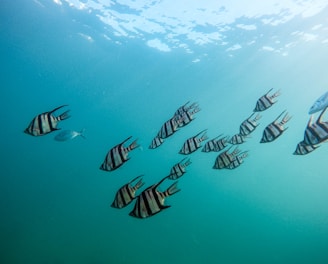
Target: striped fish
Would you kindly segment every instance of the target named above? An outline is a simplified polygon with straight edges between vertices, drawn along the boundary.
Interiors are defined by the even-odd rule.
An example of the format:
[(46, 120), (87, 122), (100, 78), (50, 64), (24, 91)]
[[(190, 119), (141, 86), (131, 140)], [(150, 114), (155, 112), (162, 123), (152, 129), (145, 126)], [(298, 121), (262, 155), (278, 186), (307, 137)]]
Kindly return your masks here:
[(239, 134), (235, 134), (235, 135), (231, 137), (230, 142), (230, 143), (234, 145), (239, 144), (241, 144), (247, 141), (245, 141), (245, 136)]
[(232, 148), (230, 147), (229, 149), (219, 154), (216, 159), (214, 164), (213, 169), (222, 169), (227, 167), (233, 162), (235, 158), (240, 152), (240, 150), (236, 147), (230, 154), (229, 151)]
[(328, 107), (326, 107), (320, 114), (316, 121), (312, 123), (313, 116), (312, 114), (310, 118), (304, 133), (304, 140), (303, 140), (306, 145), (315, 145), (319, 144), (328, 140), (328, 122), (324, 122), (323, 123), (322, 118), (325, 112), (327, 111)]
[(56, 108), (51, 111), (43, 113), (38, 115), (31, 121), (29, 125), (24, 131), (27, 134), (34, 136), (40, 136), (45, 135), (51, 132), (58, 130), (57, 126), (59, 122), (66, 119), (70, 117), (68, 113), (70, 111), (69, 110), (58, 116), (58, 117), (54, 116), (54, 112), (63, 107), (67, 106), (68, 105), (63, 105), (61, 106)]
[(132, 137), (130, 136), (122, 142), (111, 149), (109, 151), (107, 155), (106, 156), (104, 161), (100, 167), (101, 170), (108, 171), (112, 171), (118, 168), (124, 164), (122, 163), (124, 163), (129, 160), (128, 155), (128, 153), (138, 147), (137, 140), (133, 141), (127, 148), (122, 145)]
[(190, 159), (184, 158), (178, 163), (174, 165), (170, 171), (168, 178), (172, 180), (175, 180), (179, 178), (185, 173), (186, 173), (186, 167), (191, 164), (191, 163)]
[(254, 110), (252, 111), (257, 112), (263, 111), (265, 110), (272, 106), (272, 105), (277, 102), (273, 100), (275, 98), (279, 96), (280, 95), (280, 91), (275, 92), (273, 95), (269, 95), (269, 94), (273, 89), (272, 87), (266, 94), (259, 98), (256, 104), (256, 106)]
[(188, 102), (184, 104), (184, 105), (180, 107), (175, 111), (174, 116), (178, 116), (182, 115), (186, 112), (187, 112), (192, 109), (195, 108), (199, 107), (198, 106), (197, 103), (192, 103), (192, 104), (188, 106), (188, 105), (190, 102), (189, 100)]
[(222, 137), (221, 138), (222, 134), (206, 142), (203, 148), (202, 147), (202, 152), (212, 152), (210, 151), (218, 152), (225, 148), (228, 144), (229, 140), (228, 136)]
[(164, 141), (163, 139), (157, 136), (156, 136), (152, 141), (150, 145), (149, 144), (149, 149), (154, 149), (160, 146)]
[(160, 182), (149, 187), (145, 190), (137, 197), (134, 208), (129, 215), (134, 217), (143, 219), (154, 215), (165, 209), (170, 207), (170, 205), (164, 205), (165, 198), (174, 194), (180, 191), (177, 187), (177, 182), (173, 183), (165, 192), (161, 192), (156, 188), (168, 177), (164, 177)]
[(182, 127), (188, 124), (195, 119), (195, 114), (200, 111), (200, 108), (196, 107), (198, 108), (192, 109), (194, 110), (184, 112), (181, 114), (174, 116), (180, 120), (182, 120), (179, 123), (179, 127)]
[(177, 131), (179, 127), (179, 122), (180, 124), (181, 120), (174, 117), (164, 123), (161, 128), (157, 135), (158, 138), (164, 139), (172, 135)]
[(304, 155), (308, 154), (313, 151), (319, 147), (319, 145), (307, 145), (303, 142), (305, 141), (302, 141), (298, 143), (296, 149), (293, 154), (296, 155)]
[(252, 116), (256, 113), (252, 113), (246, 120), (244, 120), (240, 126), (240, 135), (246, 136), (253, 132), (259, 124), (257, 122), (261, 117), (260, 113), (259, 115), (258, 113), (252, 120)]
[(234, 169), (238, 167), (243, 163), (245, 158), (249, 156), (248, 155), (247, 151), (246, 151), (236, 156), (235, 157), (232, 161), (226, 168), (232, 170), (230, 169)]
[(112, 204), (111, 203), (111, 207), (120, 209), (126, 206), (132, 202), (135, 198), (136, 196), (135, 194), (137, 190), (141, 188), (144, 184), (141, 178), (134, 186), (130, 185), (135, 181), (143, 176), (144, 175), (140, 175), (130, 181), (126, 184), (121, 187), (117, 192), (115, 196), (115, 198)]
[(194, 152), (201, 147), (201, 142), (202, 142), (208, 138), (206, 134), (206, 129), (196, 135), (186, 140), (183, 145), (179, 152), (181, 154), (187, 155), (192, 153)]
[(287, 112), (282, 119), (282, 121), (278, 122), (278, 119), (284, 114), (286, 110), (285, 110), (271, 123), (264, 129), (261, 141), (259, 142), (262, 143), (266, 143), (274, 141), (276, 139), (283, 134), (283, 132), (288, 128), (283, 126), (292, 118), (288, 114)]

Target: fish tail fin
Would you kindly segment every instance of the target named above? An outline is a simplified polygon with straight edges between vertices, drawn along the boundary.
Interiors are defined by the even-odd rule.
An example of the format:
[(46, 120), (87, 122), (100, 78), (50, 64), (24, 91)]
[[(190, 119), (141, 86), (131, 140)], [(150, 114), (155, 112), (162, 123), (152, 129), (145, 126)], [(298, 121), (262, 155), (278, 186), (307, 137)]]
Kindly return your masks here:
[(166, 195), (169, 196), (170, 196), (180, 191), (180, 189), (178, 189), (178, 185), (177, 187), (178, 181), (177, 181), (171, 185), (165, 192)]
[(69, 112), (71, 110), (68, 110), (66, 111), (58, 117), (58, 120), (61, 120), (59, 121), (67, 119), (70, 117)]
[(272, 96), (275, 97), (277, 97), (281, 95), (281, 93), (280, 88), (279, 90), (275, 92)]
[(131, 150), (135, 149), (139, 147), (140, 147), (137, 142), (138, 139), (135, 140), (129, 145), (128, 149)]
[(81, 137), (84, 139), (86, 139), (86, 137), (84, 133), (86, 129), (84, 128), (79, 132)]

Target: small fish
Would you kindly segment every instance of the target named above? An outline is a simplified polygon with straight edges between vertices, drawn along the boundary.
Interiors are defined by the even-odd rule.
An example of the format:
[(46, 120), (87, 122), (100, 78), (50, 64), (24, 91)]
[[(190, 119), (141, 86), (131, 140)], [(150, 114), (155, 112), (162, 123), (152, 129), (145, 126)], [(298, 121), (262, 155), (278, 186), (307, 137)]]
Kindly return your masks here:
[(311, 114), (313, 114), (317, 112), (322, 110), (328, 106), (328, 92), (326, 92), (320, 97), (319, 97), (311, 107), (308, 113)]
[(248, 155), (247, 151), (241, 153), (237, 156), (235, 156), (231, 163), (226, 167), (226, 168), (231, 170), (236, 168), (240, 166), (244, 161), (245, 158), (249, 156)]
[(236, 147), (230, 154), (229, 151), (231, 148), (230, 146), (230, 148), (223, 152), (218, 155), (216, 159), (214, 164), (213, 169), (222, 169), (227, 167), (233, 162), (235, 158), (240, 152), (240, 150)]
[(112, 171), (118, 168), (124, 164), (125, 162), (129, 160), (128, 155), (129, 152), (139, 147), (138, 143), (137, 145), (137, 140), (133, 141), (127, 148), (122, 145), (132, 137), (130, 136), (122, 142), (111, 149), (109, 151), (107, 155), (106, 156), (104, 161), (100, 167), (101, 170), (108, 171)]
[(135, 198), (136, 197), (135, 194), (137, 190), (141, 188), (144, 184), (141, 178), (134, 186), (130, 185), (135, 181), (143, 176), (144, 175), (140, 175), (130, 181), (126, 184), (121, 187), (117, 192), (115, 196), (115, 198), (112, 204), (111, 203), (111, 207), (120, 209), (126, 206), (132, 202)]
[(192, 153), (201, 147), (201, 142), (202, 142), (208, 138), (206, 134), (206, 129), (196, 135), (186, 140), (183, 145), (179, 152), (181, 154), (187, 155)]
[(326, 111), (327, 111), (328, 107), (326, 107), (320, 114), (316, 121), (312, 123), (313, 116), (312, 114), (310, 118), (304, 133), (304, 140), (303, 140), (306, 145), (315, 145), (319, 144), (328, 140), (328, 122), (326, 122), (322, 121), (323, 116)]
[(202, 152), (212, 152), (210, 151), (218, 152), (225, 148), (228, 144), (229, 140), (228, 136), (222, 137), (221, 138), (222, 134), (206, 142), (203, 148), (202, 147)]
[(182, 120), (178, 123), (179, 125), (179, 127), (181, 127), (185, 126), (195, 119), (195, 114), (201, 110), (198, 107), (190, 111), (187, 111), (181, 114), (175, 116), (178, 120)]
[(59, 122), (66, 119), (70, 117), (68, 113), (70, 111), (69, 110), (58, 116), (58, 117), (54, 116), (54, 112), (63, 107), (67, 106), (68, 105), (63, 105), (61, 106), (56, 108), (48, 112), (43, 113), (38, 115), (33, 119), (29, 125), (24, 131), (27, 134), (34, 136), (40, 136), (45, 135), (51, 132), (58, 130), (57, 126)]
[(275, 140), (280, 136), (284, 133), (283, 132), (289, 127), (284, 127), (284, 125), (292, 118), (288, 114), (287, 112), (282, 119), (282, 121), (278, 122), (278, 119), (283, 115), (286, 110), (285, 110), (271, 123), (264, 129), (261, 141), (259, 142), (262, 143), (266, 143), (271, 142)]
[(187, 112), (192, 109), (194, 108), (198, 108), (198, 107), (197, 103), (192, 103), (192, 104), (188, 106), (189, 102), (190, 103), (188, 100), (188, 102), (184, 104), (184, 105), (180, 107), (175, 111), (174, 116), (178, 116), (182, 115), (186, 112)]
[(280, 95), (280, 91), (275, 92), (274, 94), (270, 96), (269, 94), (273, 89), (272, 87), (266, 94), (259, 98), (256, 104), (256, 106), (254, 110), (252, 111), (257, 112), (263, 111), (265, 110), (272, 106), (272, 105), (277, 102), (272, 100)]
[(149, 149), (154, 149), (160, 146), (164, 141), (163, 139), (157, 136), (156, 136), (152, 141), (150, 145), (149, 144)]
[(154, 215), (171, 206), (169, 205), (164, 205), (165, 199), (166, 198), (180, 191), (177, 187), (178, 182), (173, 183), (165, 192), (161, 192), (156, 188), (168, 177), (164, 177), (160, 182), (149, 187), (140, 194), (137, 198), (134, 208), (129, 215), (134, 217), (143, 219)]
[(181, 122), (180, 119), (173, 117), (164, 123), (161, 128), (157, 135), (158, 138), (164, 139), (172, 135), (177, 131), (178, 131), (179, 127), (179, 122)]
[(252, 116), (256, 113), (254, 113), (250, 116), (245, 120), (244, 120), (240, 126), (240, 134), (244, 136), (248, 135), (254, 131), (259, 124), (257, 122), (261, 117), (261, 115), (257, 114), (252, 120)]
[(230, 142), (230, 143), (234, 145), (239, 144), (241, 144), (247, 141), (245, 141), (245, 136), (244, 136), (240, 134), (235, 134), (235, 135), (231, 137)]
[(85, 139), (86, 139), (84, 133), (85, 129), (83, 129), (79, 132), (72, 130), (64, 130), (62, 131), (53, 138), (57, 141), (66, 141), (71, 140), (79, 136), (80, 136)]
[(303, 142), (305, 141), (302, 141), (298, 143), (296, 149), (293, 154), (296, 155), (305, 155), (310, 153), (319, 147), (319, 145), (307, 145)]
[(191, 163), (190, 159), (183, 158), (179, 163), (178, 163), (173, 166), (168, 177), (169, 179), (174, 180), (178, 179), (179, 178), (184, 174), (186, 173), (186, 167), (191, 164)]

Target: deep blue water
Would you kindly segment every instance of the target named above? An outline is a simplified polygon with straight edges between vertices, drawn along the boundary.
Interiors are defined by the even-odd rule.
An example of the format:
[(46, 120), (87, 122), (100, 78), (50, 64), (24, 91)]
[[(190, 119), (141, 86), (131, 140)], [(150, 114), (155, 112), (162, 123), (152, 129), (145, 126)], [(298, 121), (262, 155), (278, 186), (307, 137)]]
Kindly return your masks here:
[[(298, 142), (303, 139), (304, 130), (309, 118), (308, 111), (313, 102), (328, 89), (327, 65), (328, 45), (325, 40), (328, 28), (327, 8), (310, 18), (295, 17), (289, 23), (270, 28), (258, 26), (258, 31), (243, 34), (238, 31), (227, 33), (230, 43), (248, 42), (244, 38), (258, 37), (258, 45), (266, 46), (274, 45), (277, 34), (287, 45), (295, 35), (284, 33), (308, 30), (319, 24), (323, 25), (317, 41), (300, 41), (288, 50), (288, 55), (259, 49), (257, 45), (246, 47), (229, 53), (226, 46), (213, 44), (191, 45), (192, 54), (181, 48), (172, 48), (170, 52), (164, 52), (146, 45), (143, 38), (128, 38), (112, 35), (97, 17), (70, 7), (65, 3), (58, 5), (51, 1), (13, 1), (5, 0), (0, 3), (0, 51), (2, 64), (0, 77), (1, 123), (0, 137), (1, 165), (0, 188), (0, 262), (6, 264), (35, 263), (228, 263), (295, 263), (328, 264), (328, 176), (326, 170), (327, 145), (323, 144), (314, 152), (304, 156), (292, 155)], [(133, 206), (119, 210), (109, 207), (118, 188), (139, 174), (144, 174), (145, 187), (156, 183), (168, 174), (172, 166), (183, 158), (178, 152), (185, 140), (206, 128), (210, 139), (220, 134), (232, 135), (238, 132), (240, 123), (252, 113), (257, 99), (271, 88), (282, 91), (277, 103), (261, 114), (260, 125), (240, 149), (250, 151), (242, 166), (234, 170), (212, 170), (217, 153), (196, 152), (190, 155), (192, 163), (178, 184), (181, 191), (164, 201), (172, 207), (148, 219), (138, 220), (128, 215)], [(78, 130), (85, 128), (86, 141), (79, 137), (67, 142), (54, 141), (55, 132), (41, 137), (32, 137), (22, 132), (34, 116), (64, 104), (69, 104), (71, 118), (60, 123), (59, 128)], [(176, 109), (188, 101), (197, 102), (201, 109), (192, 123), (182, 128), (157, 149), (151, 151), (148, 146), (162, 124), (172, 116)], [(98, 170), (108, 150), (131, 135), (142, 147), (131, 152), (129, 161), (116, 171), (106, 172)], [(272, 122), (285, 108), (292, 117), (286, 132), (273, 143), (259, 144), (265, 126)], [(160, 189), (164, 190), (173, 182), (164, 182)], [(102, 37), (104, 29), (113, 41)], [(93, 41), (86, 40), (81, 33), (92, 36)]]

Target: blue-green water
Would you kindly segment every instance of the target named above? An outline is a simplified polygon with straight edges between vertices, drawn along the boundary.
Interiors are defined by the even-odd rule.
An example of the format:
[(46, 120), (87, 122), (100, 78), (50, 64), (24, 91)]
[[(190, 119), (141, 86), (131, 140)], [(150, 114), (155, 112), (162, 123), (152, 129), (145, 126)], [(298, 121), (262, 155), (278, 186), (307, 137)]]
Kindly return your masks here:
[[(130, 29), (129, 35), (117, 34), (118, 30), (99, 20), (100, 10), (71, 8), (66, 1), (15, 1), (5, 0), (0, 3), (0, 51), (2, 64), (0, 78), (1, 121), (0, 140), (1, 151), (0, 202), (1, 207), (0, 230), (0, 264), (33, 263), (78, 263), (82, 264), (109, 263), (267, 263), (328, 264), (328, 177), (326, 166), (328, 146), (324, 144), (306, 157), (292, 155), (298, 142), (302, 140), (305, 127), (309, 118), (308, 111), (313, 102), (328, 89), (327, 63), (328, 55), (328, 9), (324, 1), (319, 12), (305, 11), (275, 25), (267, 25), (264, 20), (277, 19), (288, 11), (277, 14), (260, 14), (250, 18), (251, 11), (245, 9), (245, 15), (221, 25), (219, 19), (217, 24), (199, 24), (178, 35), (173, 26), (182, 26), (177, 23), (166, 27), (167, 32), (161, 33), (139, 29), (143, 24), (138, 20), (130, 22), (137, 33)], [(189, 156), (192, 162), (178, 184), (181, 191), (164, 201), (172, 207), (148, 219), (141, 220), (128, 216), (133, 206), (119, 210), (109, 207), (118, 188), (139, 174), (144, 174), (145, 187), (152, 185), (167, 175), (173, 165), (183, 158), (178, 152), (184, 140), (206, 128), (210, 139), (220, 134), (232, 135), (238, 132), (240, 123), (252, 113), (257, 99), (271, 88), (282, 91), (277, 103), (262, 114), (259, 127), (240, 148), (249, 151), (249, 156), (240, 167), (234, 170), (212, 170), (217, 153), (196, 152)], [(66, 142), (54, 141), (55, 133), (40, 137), (32, 137), (22, 132), (35, 115), (67, 103), (72, 117), (60, 123), (58, 127), (80, 131), (85, 127), (87, 140), (79, 138)], [(195, 120), (168, 139), (158, 149), (150, 150), (148, 146), (162, 124), (172, 116), (176, 109), (187, 101), (198, 102), (201, 109)], [(131, 151), (129, 161), (116, 171), (106, 172), (99, 170), (107, 151), (130, 135), (137, 139), (142, 148)], [(263, 129), (285, 109), (293, 116), (285, 133), (273, 143), (259, 144)], [(192, 30), (205, 33), (217, 30), (225, 36), (220, 39), (206, 41), (206, 37), (192, 38)], [(133, 1), (118, 1), (120, 5), (106, 6), (120, 13), (132, 12)], [(178, 16), (180, 5), (176, 7), (168, 0), (166, 17)], [(191, 21), (198, 21), (192, 10), (203, 10), (201, 3), (199, 8), (186, 4), (184, 15), (191, 13)], [(146, 41), (159, 39), (167, 45), (161, 50)], [(226, 9), (232, 12), (243, 9), (236, 4)], [(257, 25), (255, 30), (244, 30), (243, 25)], [(88, 5), (105, 1), (80, 1)], [(146, 16), (136, 7), (135, 15)], [(161, 187), (163, 191), (171, 182), (165, 182)], [(170, 37), (170, 29), (177, 34)], [(309, 1), (300, 1), (306, 6)], [(158, 4), (150, 1), (149, 6)]]

